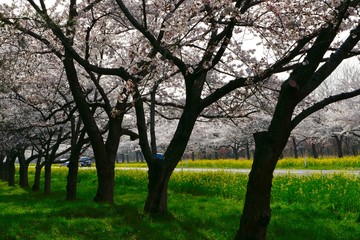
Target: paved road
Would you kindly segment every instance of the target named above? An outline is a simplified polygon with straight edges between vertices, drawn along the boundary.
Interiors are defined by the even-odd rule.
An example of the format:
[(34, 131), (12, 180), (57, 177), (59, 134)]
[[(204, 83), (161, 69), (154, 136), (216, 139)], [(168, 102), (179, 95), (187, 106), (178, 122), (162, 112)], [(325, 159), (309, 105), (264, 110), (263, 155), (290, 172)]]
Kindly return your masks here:
[[(326, 174), (343, 173), (356, 175), (360, 175), (360, 170), (311, 170), (301, 169), (297, 170), (283, 169), (278, 169), (274, 171), (275, 176), (276, 175), (288, 174), (295, 175), (310, 175), (315, 173)], [(249, 174), (250, 170), (251, 169), (231, 169), (209, 168), (176, 168), (174, 171), (178, 172), (181, 171), (199, 172), (214, 171), (221, 171), (237, 173), (245, 174)], [(141, 170), (146, 171), (149, 169), (147, 168), (140, 168), (120, 167), (116, 167), (116, 169), (123, 170)]]

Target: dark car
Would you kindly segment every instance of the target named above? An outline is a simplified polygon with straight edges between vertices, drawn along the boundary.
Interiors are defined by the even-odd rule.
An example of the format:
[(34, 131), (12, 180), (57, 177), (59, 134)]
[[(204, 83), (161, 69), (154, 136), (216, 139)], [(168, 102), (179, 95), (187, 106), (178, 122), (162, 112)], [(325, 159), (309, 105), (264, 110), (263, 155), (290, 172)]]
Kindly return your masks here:
[(82, 157), (79, 159), (80, 165), (80, 167), (91, 167), (91, 159), (88, 157)]

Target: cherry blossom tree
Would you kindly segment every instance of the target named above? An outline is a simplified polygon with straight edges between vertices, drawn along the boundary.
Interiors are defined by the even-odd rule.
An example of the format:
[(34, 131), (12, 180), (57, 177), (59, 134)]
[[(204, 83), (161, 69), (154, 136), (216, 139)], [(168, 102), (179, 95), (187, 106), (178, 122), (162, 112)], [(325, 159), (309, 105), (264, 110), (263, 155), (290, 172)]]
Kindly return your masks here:
[[(292, 136), (297, 138), (299, 144), (303, 140), (308, 142), (312, 146), (313, 150), (322, 150), (321, 145), (327, 144), (328, 147), (334, 148), (335, 144), (335, 151), (339, 157), (343, 157), (343, 144), (346, 139), (351, 139), (351, 137), (358, 127), (358, 111), (356, 111), (358, 105), (359, 97), (340, 102), (336, 104), (328, 106), (322, 110), (306, 119), (293, 131)], [(326, 82), (319, 87), (312, 95), (307, 107), (311, 104), (329, 95), (333, 95), (350, 90), (355, 90), (359, 84), (357, 77), (358, 73), (358, 60), (353, 60), (351, 61), (347, 61), (340, 65), (338, 69), (334, 73), (330, 75)], [(351, 151), (347, 151), (347, 154), (351, 154)], [(334, 144), (329, 145), (332, 141)]]
[[(334, 138), (337, 148), (338, 157), (343, 157), (343, 147), (344, 140), (354, 134), (351, 134), (360, 128), (357, 119), (359, 118), (359, 114), (356, 110), (359, 105), (359, 97), (350, 100), (341, 102), (335, 105), (328, 106), (325, 110), (321, 112), (321, 121), (317, 129), (325, 129), (322, 134), (326, 136)], [(327, 88), (327, 92), (334, 94), (346, 91), (346, 89), (356, 89), (360, 83), (357, 77), (359, 75), (358, 60), (345, 65), (330, 78), (329, 84), (323, 87)]]
[[(70, 89), (93, 148), (95, 157), (98, 177), (98, 190), (94, 200), (105, 202), (113, 202), (114, 180), (114, 164), (120, 136), (125, 134), (130, 135), (133, 140), (137, 135), (128, 129), (122, 129), (121, 124), (125, 114), (132, 105), (127, 103), (128, 99), (127, 88), (123, 88), (122, 82), (101, 76), (109, 70), (100, 71), (98, 75), (94, 74), (91, 70), (98, 69), (101, 64), (115, 62), (114, 58), (108, 58), (115, 53), (112, 48), (106, 46), (107, 36), (116, 35), (117, 30), (107, 25), (103, 19), (109, 14), (106, 7), (94, 10), (95, 3), (82, 3), (77, 6), (76, 0), (65, 3), (56, 2), (47, 6), (42, 0), (38, 4), (33, 1), (29, 1), (20, 6), (13, 4), (12, 6), (2, 5), (1, 20), (8, 30), (13, 32), (15, 36), (21, 35), (21, 39), (34, 52), (51, 53), (60, 60), (63, 65)], [(101, 102), (91, 102), (86, 96), (92, 88), (95, 92), (96, 99), (101, 99)], [(81, 58), (84, 69), (80, 71), (73, 58)], [(106, 121), (97, 121), (94, 117), (100, 114), (108, 116)], [(123, 75), (124, 71), (120, 68), (109, 72), (115, 75)], [(78, 14), (77, 7), (84, 16), (77, 18)], [(106, 132), (106, 141), (102, 135)], [(79, 53), (83, 54), (84, 58), (80, 57)], [(128, 30), (126, 25), (123, 29)]]
[[(270, 122), (263, 132), (254, 133), (255, 145), (254, 163), (250, 174), (243, 214), (236, 239), (264, 239), (271, 216), (270, 197), (273, 171), (293, 129), (309, 115), (331, 103), (358, 95), (359, 89), (326, 98), (306, 108), (301, 107), (305, 98), (319, 86), (337, 67), (343, 60), (358, 54), (357, 44), (360, 38), (358, 20), (358, 0), (333, 1), (243, 0), (205, 1), (201, 0), (191, 1), (99, 1), (78, 3), (73, 0), (61, 7), (57, 5), (48, 9), (42, 0), (37, 5), (33, 0), (28, 0), (32, 10), (38, 13), (34, 22), (26, 21), (30, 17), (22, 18), (0, 14), (1, 21), (42, 42), (44, 48), (51, 50), (62, 60), (66, 70), (69, 85), (93, 146), (97, 162), (99, 181), (97, 200), (111, 201), (113, 196), (113, 153), (110, 149), (117, 145), (123, 114), (127, 109), (130, 98), (136, 110), (136, 116), (141, 148), (149, 167), (148, 194), (144, 209), (150, 213), (162, 213), (167, 211), (167, 188), (172, 172), (183, 155), (198, 117), (222, 98), (231, 95), (238, 98), (247, 98), (248, 91), (270, 89), (275, 95)], [(163, 84), (170, 84), (174, 90), (168, 89), (183, 107), (175, 113), (179, 119), (174, 133), (166, 149), (164, 159), (155, 159), (148, 138), (147, 123), (143, 94), (151, 92), (159, 81)], [(81, 65), (89, 76), (98, 75), (118, 76), (127, 82), (126, 88), (119, 94), (115, 109), (107, 102), (99, 82), (92, 78), (97, 90), (104, 100), (105, 110), (109, 118), (109, 129), (108, 142), (104, 143), (84, 97), (78, 77), (77, 64)], [(24, 26), (30, 26), (39, 29), (43, 30), (34, 32)], [(280, 80), (274, 86), (272, 81), (276, 76)]]
[[(250, 175), (245, 204), (237, 239), (265, 239), (266, 230), (270, 217), (270, 195), (273, 170), (290, 135), (295, 126), (312, 113), (333, 102), (359, 95), (359, 89), (327, 98), (302, 111), (295, 108), (329, 76), (343, 60), (350, 57), (354, 54), (353, 49), (359, 41), (359, 29), (356, 16), (358, 1), (318, 2), (314, 3), (307, 1), (299, 2), (279, 1), (275, 2), (249, 1), (238, 1), (230, 8), (233, 15), (228, 17), (226, 27), (211, 31), (213, 37), (199, 49), (206, 49), (205, 54), (198, 54), (200, 61), (189, 69), (188, 65), (182, 57), (187, 51), (171, 51), (152, 33), (160, 31), (150, 30), (144, 20), (148, 15), (139, 17), (140, 12), (130, 8), (130, 4), (126, 5), (123, 1), (117, 0), (118, 5), (131, 23), (159, 52), (163, 57), (170, 61), (179, 69), (185, 82), (186, 96), (184, 109), (180, 118), (178, 127), (165, 153), (165, 161), (158, 161), (150, 157), (151, 153), (147, 138), (145, 129), (143, 109), (139, 101), (135, 102), (140, 138), (140, 144), (149, 165), (149, 194), (144, 210), (151, 212), (163, 212), (167, 210), (167, 200), (166, 189), (171, 173), (182, 155), (197, 117), (208, 105), (236, 88), (247, 86), (248, 82), (255, 83), (263, 82), (271, 76), (282, 71), (287, 73), (287, 77), (278, 90), (278, 97), (271, 121), (266, 131), (259, 132), (254, 135), (256, 147), (253, 166)], [(252, 58), (251, 71), (250, 76), (237, 78), (212, 92), (209, 96), (205, 98), (204, 77), (209, 71), (218, 66), (220, 58), (224, 56), (224, 49), (230, 48), (229, 41), (239, 21), (247, 27), (254, 26), (254, 34), (258, 33), (263, 40), (262, 45), (266, 48), (271, 48), (269, 54), (276, 61), (268, 61), (272, 58), (260, 59)], [(206, 2), (200, 12), (217, 23), (222, 21), (210, 14), (214, 6)], [(181, 24), (181, 16), (175, 14), (180, 5), (173, 5), (171, 18), (176, 15), (177, 27)], [(338, 39), (342, 32), (351, 28), (346, 39)], [(242, 71), (237, 74), (247, 76)], [(217, 28), (212, 24), (212, 30)], [(134, 97), (140, 99), (139, 94)]]

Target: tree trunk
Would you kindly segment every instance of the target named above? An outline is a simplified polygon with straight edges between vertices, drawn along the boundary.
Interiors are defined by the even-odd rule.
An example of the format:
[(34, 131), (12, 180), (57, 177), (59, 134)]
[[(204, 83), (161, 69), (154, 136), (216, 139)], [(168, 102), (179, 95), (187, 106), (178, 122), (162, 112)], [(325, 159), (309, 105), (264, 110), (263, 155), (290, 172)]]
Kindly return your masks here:
[(260, 240), (265, 239), (268, 225), (271, 218), (271, 212), (270, 203), (273, 172), (278, 161), (289, 139), (292, 128), (291, 123), (291, 119), (293, 112), (298, 100), (294, 95), (294, 90), (290, 88), (284, 83), (280, 92), (277, 105), (274, 112), (268, 131), (263, 132), (254, 133), (255, 147), (254, 159), (248, 182), (245, 202), (239, 228), (235, 240), (252, 239)]
[(215, 159), (219, 159), (219, 155), (218, 150), (215, 150)]
[(358, 147), (354, 145), (353, 147), (352, 145), (351, 151), (352, 149), (352, 154), (353, 156), (357, 156), (358, 154)]
[(135, 154), (136, 162), (139, 162), (139, 158), (138, 151), (135, 151)]
[(0, 158), (0, 180), (5, 180), (5, 163), (4, 165), (5, 156), (1, 155)]
[(241, 218), (240, 227), (236, 235), (235, 239), (265, 239), (268, 224), (270, 221), (271, 216), (270, 201), (270, 196), (273, 173), (273, 169), (269, 165), (269, 161), (275, 161), (269, 157), (273, 154), (269, 153), (270, 147), (266, 145), (266, 141), (264, 140), (266, 133), (255, 134), (255, 144), (256, 148), (255, 152), (253, 165), (249, 177), (244, 208)]
[(19, 183), (22, 188), (27, 188), (29, 187), (28, 174), (28, 170), (29, 164), (25, 161), (19, 161), (20, 165), (19, 172), (19, 179), (20, 177)]
[(40, 182), (41, 174), (41, 170), (43, 166), (43, 164), (41, 164), (41, 156), (39, 156), (36, 163), (34, 178), (34, 182), (32, 186), (32, 190), (35, 192), (41, 191), (40, 190)]
[(295, 137), (292, 137), (293, 148), (294, 150), (294, 155), (295, 159), (298, 159), (298, 152), (297, 148), (296, 139)]
[(9, 179), (9, 172), (8, 167), (10, 159), (7, 155), (5, 162), (4, 163), (4, 172), (3, 170), (4, 174), (4, 181), (8, 181)]
[[(239, 228), (235, 238), (236, 240), (245, 239), (265, 239), (268, 225), (271, 218), (271, 210), (270, 205), (272, 181), (273, 177), (273, 171), (287, 141), (279, 141), (275, 142), (271, 140), (267, 132), (261, 132), (254, 134), (256, 151), (255, 149), (254, 160), (249, 177), (245, 202), (244, 209), (242, 214)], [(287, 137), (283, 135), (283, 139), (286, 138)]]
[(7, 181), (9, 186), (15, 186), (15, 165), (16, 155), (13, 153), (11, 153), (7, 158), (6, 164), (8, 176)]
[(109, 163), (102, 164), (102, 166), (101, 167), (97, 166), (98, 185), (97, 192), (94, 199), (97, 202), (102, 202), (113, 203), (114, 201), (114, 194), (115, 178), (114, 180), (115, 174), (115, 166), (114, 162), (107, 162)]
[(234, 143), (234, 146), (230, 146), (232, 149), (234, 156), (235, 160), (238, 160), (239, 158), (239, 148), (236, 143), (235, 145)]
[(25, 156), (25, 149), (23, 149), (18, 155), (19, 163), (20, 167), (19, 168), (19, 183), (22, 188), (28, 188), (29, 186), (28, 175), (28, 171), (29, 163), (26, 161)]
[[(52, 166), (51, 162), (46, 162), (45, 165), (44, 183), (44, 192), (45, 194), (49, 194), (51, 191), (51, 164)], [(47, 161), (49, 161), (48, 159)]]
[(316, 144), (314, 143), (311, 144), (312, 148), (312, 154), (315, 159), (317, 159), (319, 157), (318, 154), (316, 147)]
[(336, 142), (337, 150), (339, 159), (340, 158), (344, 157), (343, 156), (342, 143), (342, 139), (343, 141), (342, 137), (339, 137), (335, 135), (334, 137)]
[(246, 156), (249, 161), (251, 159), (250, 148), (248, 140), (246, 143)]
[(68, 167), (67, 183), (66, 188), (66, 200), (73, 201), (71, 200), (76, 200), (77, 190), (78, 169), (78, 155), (76, 156), (71, 156), (70, 159)]
[(71, 119), (71, 134), (72, 132), (71, 141), (71, 152), (68, 166), (68, 170), (66, 190), (66, 200), (70, 201), (75, 200), (76, 200), (77, 192), (78, 169), (79, 167), (79, 158), (81, 151), (82, 148), (85, 143), (84, 138), (85, 134), (85, 130), (80, 128), (82, 124), (81, 117), (80, 119), (79, 117), (77, 122), (75, 117), (74, 115)]
[(156, 133), (155, 130), (155, 123), (156, 105), (156, 92), (158, 88), (159, 84), (160, 83), (155, 83), (152, 90), (150, 94), (151, 99), (150, 110), (150, 131), (151, 147), (152, 153), (155, 154), (157, 153)]
[[(114, 118), (109, 116), (109, 134), (106, 143), (104, 143), (102, 134), (97, 125), (89, 105), (86, 100), (86, 98), (79, 81), (73, 58), (71, 57), (71, 53), (65, 50), (65, 58), (63, 61), (70, 88), (75, 102), (88, 135), (93, 149), (96, 162), (97, 175), (98, 179), (98, 188), (94, 200), (98, 202), (104, 202), (113, 203), (114, 191), (114, 171), (116, 155), (118, 148), (122, 129), (121, 127), (123, 116), (123, 114)], [(116, 108), (124, 113), (126, 108), (126, 102), (121, 110), (118, 106), (124, 103), (117, 102)]]
[(84, 141), (85, 131), (81, 132), (78, 140), (77, 138), (78, 132), (74, 131), (73, 132), (72, 147), (68, 167), (67, 183), (66, 188), (66, 200), (70, 201), (75, 200), (76, 200), (77, 190), (78, 171), (79, 165), (79, 158), (81, 151), (82, 146), (84, 145)]
[(167, 191), (168, 183), (170, 176), (165, 174), (164, 169), (164, 161), (159, 159), (155, 159), (149, 166), (148, 177), (148, 193), (144, 208), (145, 212), (150, 214), (165, 213), (167, 212)]

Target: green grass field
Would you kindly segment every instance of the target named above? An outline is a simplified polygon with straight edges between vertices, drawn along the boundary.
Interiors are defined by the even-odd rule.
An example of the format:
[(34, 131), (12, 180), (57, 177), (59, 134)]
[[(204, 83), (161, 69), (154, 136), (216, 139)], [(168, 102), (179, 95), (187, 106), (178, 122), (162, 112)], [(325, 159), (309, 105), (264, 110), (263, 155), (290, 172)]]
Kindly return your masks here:
[[(171, 239), (232, 239), (237, 229), (245, 195), (247, 175), (224, 172), (178, 172), (173, 174), (169, 186), (169, 205), (170, 215), (150, 219), (142, 210), (146, 195), (146, 187), (147, 176), (145, 171), (117, 171), (116, 176), (115, 205), (93, 203), (92, 199), (96, 190), (96, 174), (94, 169), (82, 169), (79, 173), (78, 200), (71, 202), (65, 201), (65, 184), (67, 168), (53, 168), (52, 194), (35, 193), (16, 187), (7, 187), (5, 183), (0, 182), (0, 239), (138, 239), (160, 240)], [(333, 240), (337, 239), (360, 240), (360, 178), (353, 175), (338, 174), (328, 175), (315, 174), (317, 175), (299, 177), (287, 175), (275, 176), (273, 185), (272, 204), (272, 218), (268, 232), (268, 239), (306, 239)], [(30, 181), (33, 176), (33, 170), (30, 170)]]

